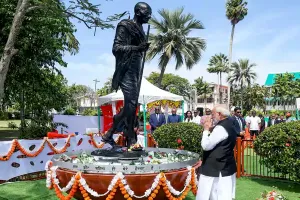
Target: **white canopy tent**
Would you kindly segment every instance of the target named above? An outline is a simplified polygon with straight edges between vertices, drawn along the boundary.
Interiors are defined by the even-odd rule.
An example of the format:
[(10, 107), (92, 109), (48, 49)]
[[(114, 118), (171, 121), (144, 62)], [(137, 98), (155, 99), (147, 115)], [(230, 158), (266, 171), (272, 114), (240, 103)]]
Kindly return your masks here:
[[(148, 103), (160, 100), (164, 100), (181, 101), (183, 100), (183, 97), (163, 90), (157, 87), (152, 84), (146, 79), (143, 76), (142, 80), (139, 98), (138, 101), (141, 104), (148, 104)], [(124, 100), (124, 98), (123, 94), (121, 90), (116, 91), (118, 92), (114, 92), (105, 96), (102, 96), (98, 98), (98, 106), (100, 106), (106, 103), (113, 102), (120, 100)]]
[[(152, 84), (147, 80), (143, 76), (142, 80), (138, 103), (142, 104), (143, 108), (144, 120), (144, 134), (147, 134), (146, 133), (146, 105), (149, 103), (160, 100), (183, 101), (182, 102), (182, 118), (183, 116), (183, 104), (184, 100), (183, 96), (180, 96), (166, 91), (159, 88)], [(123, 94), (121, 90), (116, 91), (118, 92), (114, 92), (105, 96), (102, 96), (98, 98), (98, 106), (100, 106), (106, 103), (110, 103), (110, 101), (113, 105), (113, 111), (114, 115), (116, 111), (114, 103), (119, 100), (124, 100), (124, 98)], [(147, 137), (148, 136), (144, 135), (145, 136), (144, 138), (145, 146), (147, 146)]]

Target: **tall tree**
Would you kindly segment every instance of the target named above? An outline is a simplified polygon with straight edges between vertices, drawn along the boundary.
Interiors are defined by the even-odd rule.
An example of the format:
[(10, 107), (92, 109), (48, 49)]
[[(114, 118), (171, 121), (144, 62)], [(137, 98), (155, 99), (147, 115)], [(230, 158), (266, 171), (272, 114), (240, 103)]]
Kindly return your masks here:
[(194, 65), (200, 61), (202, 52), (206, 47), (206, 42), (202, 39), (198, 37), (188, 37), (189, 33), (193, 30), (198, 29), (204, 29), (202, 23), (198, 20), (194, 19), (193, 15), (189, 13), (187, 14), (183, 14), (184, 9), (182, 8), (172, 11), (164, 9), (157, 11), (162, 18), (162, 20), (158, 20), (157, 18), (153, 17), (150, 22), (156, 31), (156, 34), (150, 34), (149, 39), (151, 43), (147, 56), (147, 60), (151, 60), (159, 54), (159, 67), (161, 71), (158, 81), (158, 86), (161, 87), (163, 76), (165, 72), (167, 66), (171, 58), (175, 58), (176, 62), (175, 69), (179, 69), (184, 63), (186, 65), (187, 69), (191, 69)]
[[(226, 5), (226, 15), (228, 19), (229, 20), (230, 20), (232, 27), (230, 41), (229, 54), (229, 66), (231, 66), (232, 60), (232, 55), (233, 41), (235, 29), (235, 27), (239, 22), (243, 20), (248, 13), (248, 9), (246, 8), (247, 4), (247, 1), (243, 0), (227, 0)], [(229, 84), (228, 91), (228, 105), (230, 105), (230, 90), (231, 86)]]
[(204, 108), (206, 108), (207, 102), (207, 98), (211, 96), (213, 94), (213, 90), (211, 86), (210, 87), (209, 83), (205, 82), (203, 79), (203, 77), (200, 77), (196, 79), (195, 78), (193, 86), (196, 88), (197, 92), (199, 98), (203, 98), (204, 100)]
[(112, 77), (109, 77), (107, 81), (105, 82), (103, 87), (97, 90), (97, 94), (100, 96), (104, 96), (107, 95), (112, 92)]
[[(74, 18), (85, 24), (89, 28), (94, 28), (99, 27), (103, 29), (108, 28), (112, 28), (113, 26), (111, 22), (126, 14), (126, 13), (109, 17), (107, 20), (103, 20), (99, 17), (101, 13), (98, 6), (92, 4), (89, 0), (85, 0), (69, 1), (69, 5), (66, 9), (62, 0), (48, 0), (44, 1), (36, 0), (38, 1), (24, 0), (0, 0), (0, 7), (3, 11), (10, 10), (15, 7), (15, 11), (13, 15), (13, 19), (9, 29), (8, 28), (9, 32), (4, 46), (1, 52), (0, 67), (0, 100), (2, 100), (4, 96), (4, 85), (6, 78), (10, 65), (12, 58), (17, 54), (19, 50), (17, 47), (18, 41), (18, 37), (20, 33), (23, 29), (23, 23), (27, 16), (27, 20), (33, 20), (38, 19), (42, 16), (35, 15), (34, 18), (30, 18), (30, 13), (47, 13), (46, 19), (53, 17), (54, 18), (58, 17), (71, 19)], [(73, 40), (73, 35), (69, 35), (69, 39)], [(6, 17), (4, 20), (8, 20)]]
[[(257, 76), (253, 69), (256, 65), (255, 63), (250, 63), (248, 59), (239, 59), (238, 62), (234, 62), (231, 66), (230, 71), (232, 71), (232, 73), (228, 76), (227, 80), (230, 85), (236, 85), (238, 89), (240, 89), (242, 97), (242, 99), (245, 93), (245, 87), (251, 87), (251, 85), (256, 78)], [(241, 107), (243, 107), (243, 105), (244, 101), (241, 101)]]
[(231, 67), (230, 69), (232, 72), (232, 74), (228, 76), (227, 82), (228, 81), (232, 86), (232, 84), (236, 84), (238, 86), (242, 89), (246, 86), (249, 87), (254, 80), (256, 79), (257, 75), (253, 68), (257, 65), (255, 63), (251, 63), (250, 64), (249, 59), (239, 59), (238, 62), (234, 62)]
[(274, 103), (275, 105), (277, 101), (281, 102), (283, 104), (284, 108), (284, 110), (286, 110), (286, 106), (288, 103), (295, 102), (295, 99), (300, 97), (300, 80), (298, 79), (295, 80), (294, 74), (286, 73), (285, 74), (281, 74), (276, 76), (274, 85), (272, 87), (272, 95), (275, 100)]
[(71, 84), (73, 85), (69, 86), (68, 90), (69, 96), (70, 94), (69, 104), (72, 108), (76, 108), (78, 107), (78, 103), (77, 103), (79, 98), (82, 97), (92, 97), (94, 93), (93, 89), (90, 87), (85, 85), (81, 85)]
[[(191, 86), (188, 80), (177, 75), (171, 74), (172, 73), (168, 73), (164, 75), (161, 84), (161, 89), (168, 91), (172, 93), (180, 95), (186, 97), (190, 97)], [(148, 81), (158, 87), (158, 81), (160, 77), (160, 74), (156, 72), (152, 72), (147, 78)]]
[(227, 73), (229, 69), (228, 60), (227, 56), (221, 53), (213, 56), (212, 57), (209, 62), (207, 70), (210, 73), (216, 73), (219, 77), (218, 76), (219, 82), (219, 102), (221, 105), (222, 101), (222, 95), (223, 97), (222, 90), (222, 73)]

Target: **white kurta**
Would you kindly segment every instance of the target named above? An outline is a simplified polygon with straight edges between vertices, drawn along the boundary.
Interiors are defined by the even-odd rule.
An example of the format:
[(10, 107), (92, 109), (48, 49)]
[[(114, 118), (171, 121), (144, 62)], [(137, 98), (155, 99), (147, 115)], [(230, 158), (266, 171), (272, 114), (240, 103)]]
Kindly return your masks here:
[[(222, 177), (221, 172), (219, 176), (220, 177), (211, 177), (200, 174), (200, 179), (198, 185), (198, 189), (197, 193), (196, 200), (231, 200), (235, 198), (236, 175), (234, 174), (230, 176)], [(201, 143), (201, 145), (204, 151), (208, 151), (213, 149), (217, 144), (224, 140), (228, 138), (228, 134), (226, 130), (221, 126), (216, 126), (210, 135), (209, 136), (209, 131), (204, 131)]]

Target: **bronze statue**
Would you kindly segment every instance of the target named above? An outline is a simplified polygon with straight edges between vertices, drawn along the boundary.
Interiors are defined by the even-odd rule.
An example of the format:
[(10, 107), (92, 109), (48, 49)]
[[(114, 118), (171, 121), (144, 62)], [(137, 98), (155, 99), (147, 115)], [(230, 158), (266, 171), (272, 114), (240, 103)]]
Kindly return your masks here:
[(120, 123), (125, 122), (125, 124), (123, 132), (127, 139), (127, 146), (129, 147), (137, 142), (136, 139), (134, 129), (136, 111), (138, 104), (138, 98), (140, 86), (140, 82), (142, 75), (141, 71), (143, 63), (143, 58), (150, 45), (147, 41), (145, 33), (142, 25), (146, 23), (150, 20), (152, 13), (152, 8), (146, 3), (140, 2), (135, 5), (134, 12), (135, 14), (133, 19), (122, 20), (117, 26), (112, 52), (116, 59), (116, 67), (112, 82), (112, 88), (117, 91), (120, 86), (124, 96), (124, 106), (120, 112), (113, 117), (113, 125), (103, 138), (103, 141), (114, 146), (115, 143), (112, 137)]

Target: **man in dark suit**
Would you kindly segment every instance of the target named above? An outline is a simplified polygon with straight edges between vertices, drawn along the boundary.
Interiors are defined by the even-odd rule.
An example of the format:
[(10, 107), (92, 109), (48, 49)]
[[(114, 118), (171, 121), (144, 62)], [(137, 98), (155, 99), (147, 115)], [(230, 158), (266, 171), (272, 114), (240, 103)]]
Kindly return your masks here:
[(275, 114), (272, 114), (268, 122), (268, 125), (267, 126), (269, 127), (274, 125), (278, 123), (278, 118), (277, 120)]
[(151, 126), (151, 132), (153, 133), (155, 129), (166, 123), (165, 117), (164, 115), (160, 113), (160, 108), (158, 107), (155, 108), (155, 113), (151, 114), (150, 117), (149, 122)]
[(237, 107), (235, 107), (234, 110), (234, 115), (231, 117), (234, 122), (235, 129), (237, 133), (237, 136), (240, 137), (244, 137), (245, 133), (245, 129), (246, 123), (245, 119), (241, 117), (241, 108)]

